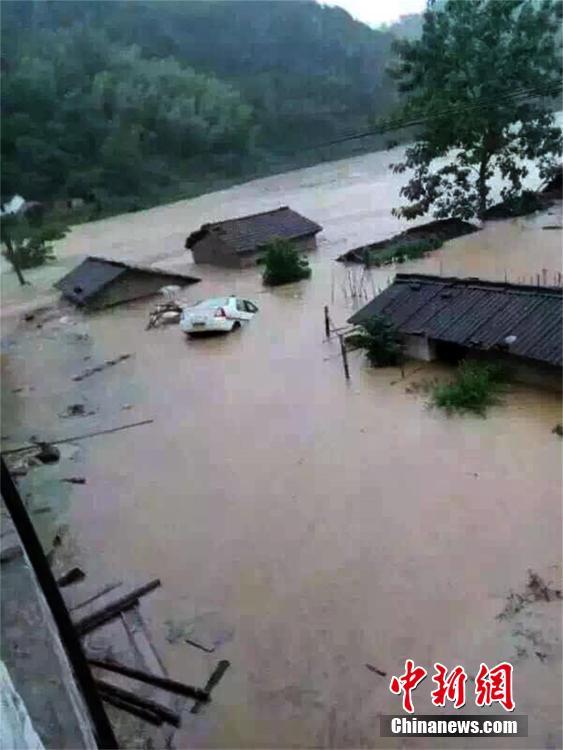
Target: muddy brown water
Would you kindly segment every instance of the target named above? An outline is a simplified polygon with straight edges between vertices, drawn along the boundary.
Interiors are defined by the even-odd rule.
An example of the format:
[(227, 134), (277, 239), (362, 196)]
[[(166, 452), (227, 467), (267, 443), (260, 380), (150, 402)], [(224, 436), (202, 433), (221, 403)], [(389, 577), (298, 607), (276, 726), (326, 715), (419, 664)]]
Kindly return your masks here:
[[(197, 199), (79, 227), (58, 248), (65, 263), (91, 251), (195, 272), (181, 246), (186, 235), (202, 222), (288, 204), (324, 225), (310, 281), (265, 291), (258, 270), (232, 271), (198, 266), (201, 283), (186, 290), (188, 300), (229, 293), (250, 297), (261, 309), (247, 329), (223, 338), (188, 341), (176, 327), (144, 331), (151, 301), (113, 309), (79, 322), (91, 335), (92, 347), (56, 363), (56, 345), (33, 333), (23, 352), (6, 350), (8, 380), (35, 384), (16, 409), (16, 432), (31, 423), (67, 435), (71, 428), (54, 415), (79, 393), (100, 408), (87, 424), (103, 426), (152, 417), (154, 424), (90, 440), (81, 446), (81, 467), (88, 484), (74, 489), (67, 517), (88, 574), (104, 583), (127, 570), (142, 580), (160, 576), (163, 585), (143, 605), (171, 675), (201, 685), (221, 657), (232, 661), (209, 709), (196, 717), (186, 713), (177, 747), (437, 747), (434, 741), (381, 740), (378, 714), (399, 712), (399, 699), (389, 693), (388, 682), (409, 657), (429, 669), (434, 661), (463, 665), (473, 677), (482, 662), (514, 661), (517, 713), (529, 714), (529, 739), (487, 741), (489, 747), (561, 747), (561, 651), (559, 602), (536, 603), (509, 621), (497, 621), (510, 590), (522, 591), (530, 567), (551, 582), (561, 578), (561, 442), (551, 431), (561, 414), (560, 397), (515, 384), (487, 418), (449, 418), (427, 407), (425, 395), (407, 394), (404, 389), (426, 378), (448, 376), (444, 366), (408, 363), (404, 381), (397, 369), (369, 370), (358, 353), (351, 356), (351, 382), (345, 383), (336, 340), (324, 341), (322, 309), (328, 303), (336, 325), (342, 325), (353, 310), (348, 272), (331, 259), (356, 244), (383, 238), (403, 227), (388, 211), (396, 203), (400, 182), (383, 169), (392, 155), (374, 154), (262, 180)], [(558, 208), (552, 214), (490, 224), (481, 232), (451, 242), (429, 258), (400, 268), (501, 279), (561, 271), (560, 233), (540, 228), (561, 221)], [(167, 643), (165, 620), (184, 621), (197, 617), (223, 621), (228, 638), (209, 655), (182, 642)], [(82, 358), (105, 359), (124, 352), (135, 357), (70, 389), (70, 374), (92, 363)], [(430, 676), (414, 694), (417, 713), (432, 713)], [(385, 286), (394, 269), (381, 269), (365, 280), (365, 295)], [(367, 670), (367, 662), (388, 673), (385, 678)], [(470, 682), (466, 713), (475, 710)], [(459, 740), (441, 741), (441, 747), (459, 747)]]

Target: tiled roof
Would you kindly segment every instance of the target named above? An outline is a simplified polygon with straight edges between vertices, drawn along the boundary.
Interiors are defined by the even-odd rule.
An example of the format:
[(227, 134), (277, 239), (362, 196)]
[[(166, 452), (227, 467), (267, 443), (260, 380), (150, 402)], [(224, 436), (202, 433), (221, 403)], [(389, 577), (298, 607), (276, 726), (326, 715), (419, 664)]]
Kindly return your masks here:
[[(559, 366), (563, 365), (563, 290), (559, 288), (540, 287), (491, 282), (475, 279), (448, 278), (418, 274), (397, 274), (394, 283), (349, 319), (351, 324), (359, 324), (377, 315), (387, 316), (401, 333), (408, 334), (422, 334), (434, 340), (454, 343), (466, 347), (486, 350), (502, 348), (514, 355)], [(506, 337), (516, 337), (507, 346)]]
[(220, 222), (205, 224), (197, 231), (192, 233), (186, 240), (186, 248), (191, 248), (199, 241), (209, 233), (216, 234), (230, 248), (232, 252), (237, 254), (254, 251), (275, 238), (294, 239), (315, 234), (321, 231), (322, 227), (286, 206), (274, 210)]
[(197, 278), (169, 272), (155, 268), (140, 266), (128, 263), (92, 256), (88, 256), (85, 260), (58, 281), (55, 285), (65, 296), (78, 304), (86, 304), (97, 294), (111, 283), (128, 272), (134, 272), (161, 276), (163, 284), (173, 284), (184, 285), (200, 281)]

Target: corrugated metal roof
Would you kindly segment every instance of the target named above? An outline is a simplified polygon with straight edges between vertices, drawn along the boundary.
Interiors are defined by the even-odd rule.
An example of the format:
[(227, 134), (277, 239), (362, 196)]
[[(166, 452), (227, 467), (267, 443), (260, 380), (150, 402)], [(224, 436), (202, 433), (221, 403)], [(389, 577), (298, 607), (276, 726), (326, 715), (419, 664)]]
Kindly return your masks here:
[(509, 352), (514, 355), (559, 366), (563, 365), (563, 290), (556, 288), (527, 286), (493, 282), (476, 279), (447, 278), (418, 274), (398, 274), (393, 284), (350, 318), (349, 323), (359, 324), (377, 315), (383, 315), (389, 318), (400, 332), (407, 334), (421, 333), (431, 339), (458, 344), (462, 346), (487, 350), (505, 346), (506, 336), (516, 336), (515, 340), (509, 347)]
[(54, 286), (61, 291), (64, 296), (79, 305), (85, 305), (91, 302), (95, 296), (111, 283), (130, 271), (155, 275), (162, 277), (163, 286), (167, 283), (175, 283), (179, 285), (184, 285), (197, 282), (198, 278), (180, 274), (172, 273), (163, 270), (92, 256), (88, 256), (85, 260), (58, 281)]
[(259, 247), (276, 238), (293, 239), (312, 235), (321, 231), (322, 227), (286, 206), (274, 210), (220, 222), (205, 224), (197, 231), (191, 234), (186, 241), (186, 248), (191, 248), (199, 241), (209, 233), (217, 234), (235, 254), (255, 251)]

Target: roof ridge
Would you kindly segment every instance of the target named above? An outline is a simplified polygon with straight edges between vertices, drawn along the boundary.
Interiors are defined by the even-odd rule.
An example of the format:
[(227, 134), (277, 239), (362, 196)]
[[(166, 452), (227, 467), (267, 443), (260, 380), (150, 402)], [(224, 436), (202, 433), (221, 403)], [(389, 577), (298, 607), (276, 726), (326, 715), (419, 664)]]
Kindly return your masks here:
[(203, 227), (213, 227), (243, 220), (256, 218), (256, 217), (275, 213), (286, 210), (292, 211), (292, 213), (299, 214), (297, 212), (286, 205), (277, 208), (237, 217), (229, 219), (221, 220), (204, 224)]
[(411, 273), (397, 273), (395, 277), (395, 281), (402, 282), (438, 282), (444, 284), (458, 284), (466, 286), (472, 285), (494, 289), (519, 292), (527, 292), (536, 294), (544, 294), (547, 296), (559, 296), (563, 295), (563, 288), (561, 287), (526, 284), (518, 284), (511, 282), (497, 281), (475, 277), (448, 277), (429, 274)]

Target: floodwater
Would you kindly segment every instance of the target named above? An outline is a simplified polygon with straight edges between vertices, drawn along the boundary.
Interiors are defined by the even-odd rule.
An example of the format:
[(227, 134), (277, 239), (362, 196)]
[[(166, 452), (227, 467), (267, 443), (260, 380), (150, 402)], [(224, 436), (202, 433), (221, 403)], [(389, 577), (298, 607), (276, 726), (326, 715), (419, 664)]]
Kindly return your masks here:
[[(357, 301), (350, 299), (351, 286), (360, 285), (367, 298), (386, 284), (394, 269), (380, 269), (360, 283), (360, 270), (349, 272), (331, 259), (355, 245), (383, 238), (404, 227), (389, 211), (397, 203), (400, 180), (385, 169), (396, 155), (378, 153), (273, 177), (195, 199), (78, 227), (57, 248), (64, 265), (87, 253), (153, 262), (203, 277), (185, 291), (188, 300), (232, 292), (253, 299), (261, 310), (246, 329), (224, 338), (187, 341), (176, 327), (144, 331), (152, 302), (134, 304), (91, 316), (85, 324), (93, 342), (87, 356), (102, 360), (129, 351), (132, 358), (65, 391), (69, 372), (80, 370), (84, 352), (61, 368), (27, 343), (24, 356), (6, 354), (9, 379), (23, 378), (35, 387), (17, 411), (19, 423), (68, 435), (71, 429), (54, 415), (80, 394), (100, 408), (92, 421), (79, 421), (80, 428), (153, 418), (155, 423), (82, 443), (81, 467), (88, 484), (73, 489), (68, 519), (86, 571), (104, 582), (131, 570), (142, 580), (160, 576), (163, 586), (143, 603), (169, 671), (177, 679), (202, 685), (220, 657), (232, 662), (209, 708), (196, 717), (186, 713), (175, 746), (211, 748), (306, 747), (460, 747), (459, 740), (386, 740), (379, 737), (379, 714), (400, 713), (400, 700), (387, 689), (391, 675), (402, 673), (406, 657), (429, 669), (436, 660), (450, 667), (460, 664), (474, 677), (482, 661), (492, 666), (506, 659), (514, 664), (516, 713), (529, 715), (529, 738), (485, 741), (488, 747), (561, 748), (561, 647), (559, 602), (534, 602), (510, 619), (498, 620), (510, 591), (524, 592), (530, 568), (552, 583), (561, 576), (561, 443), (551, 430), (561, 419), (561, 399), (556, 395), (515, 385), (487, 418), (449, 418), (426, 407), (426, 396), (405, 390), (426, 378), (447, 376), (447, 368), (409, 363), (403, 377), (397, 369), (369, 370), (358, 353), (351, 356), (351, 382), (345, 382), (337, 340), (324, 341), (323, 305), (329, 305), (335, 326), (344, 324)], [(182, 248), (185, 236), (203, 222), (288, 204), (324, 226), (308, 282), (264, 291), (257, 268), (239, 271), (193, 266)], [(559, 208), (554, 215), (491, 223), (481, 232), (450, 242), (431, 257), (400, 269), (516, 280), (545, 270), (548, 279), (561, 270), (560, 232), (541, 230), (542, 225), (562, 223)], [(197, 618), (221, 621), (228, 636), (212, 655), (166, 639), (166, 622)], [(430, 675), (414, 694), (416, 713), (432, 713)], [(465, 712), (475, 713), (471, 681)], [(366, 669), (367, 662), (388, 674), (384, 678)]]

